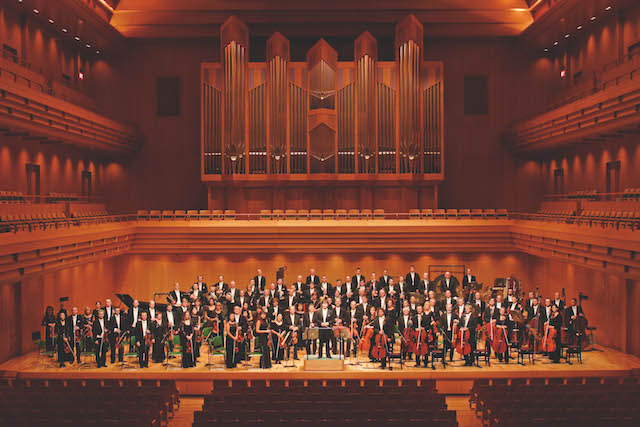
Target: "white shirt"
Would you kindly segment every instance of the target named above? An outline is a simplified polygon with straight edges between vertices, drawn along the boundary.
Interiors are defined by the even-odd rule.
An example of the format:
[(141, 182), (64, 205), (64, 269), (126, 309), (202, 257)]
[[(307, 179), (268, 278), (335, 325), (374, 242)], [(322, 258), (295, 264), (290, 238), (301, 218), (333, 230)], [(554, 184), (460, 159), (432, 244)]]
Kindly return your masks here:
[(291, 325), (295, 325), (295, 314), (290, 314)]
[(404, 325), (406, 329), (408, 327), (409, 317), (408, 315), (403, 315), (404, 321)]
[(122, 329), (120, 327), (120, 315), (115, 315), (116, 325), (117, 323), (117, 328), (118, 330)]
[(149, 308), (149, 318), (154, 319), (155, 319), (156, 311), (156, 309), (154, 308)]
[(167, 311), (167, 317), (169, 325), (174, 326), (175, 326), (174, 317), (173, 312), (171, 311)]
[(466, 315), (465, 318), (464, 328), (465, 327), (469, 326), (468, 325), (469, 319), (470, 319), (470, 315)]
[(383, 317), (379, 317), (378, 319), (379, 321), (380, 329), (384, 334), (384, 322), (385, 318)]
[(323, 322), (326, 322), (327, 318), (327, 315), (328, 309), (324, 309), (322, 310), (323, 312)]
[(99, 323), (101, 327), (102, 331), (98, 338), (100, 338), (104, 337), (105, 328), (104, 325), (104, 317), (103, 319), (99, 319)]
[(147, 331), (147, 320), (143, 320), (141, 321), (142, 325), (142, 328), (143, 336), (146, 335)]
[(136, 326), (139, 314), (139, 308), (135, 307), (133, 309), (133, 315), (132, 326)]
[(448, 312), (446, 313), (447, 317), (447, 330), (451, 330), (451, 323), (452, 313), (448, 313)]

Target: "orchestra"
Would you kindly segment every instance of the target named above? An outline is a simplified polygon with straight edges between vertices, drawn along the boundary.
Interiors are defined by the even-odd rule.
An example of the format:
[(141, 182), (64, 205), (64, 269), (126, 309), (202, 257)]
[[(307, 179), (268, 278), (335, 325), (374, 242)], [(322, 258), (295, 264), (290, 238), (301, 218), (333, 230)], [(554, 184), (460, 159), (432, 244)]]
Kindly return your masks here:
[[(585, 346), (587, 321), (578, 299), (574, 298), (567, 304), (563, 290), (545, 298), (536, 289), (525, 296), (519, 281), (511, 278), (504, 289), (483, 289), (470, 269), (463, 270), (462, 289), (458, 297), (458, 279), (448, 271), (431, 281), (427, 272), (421, 277), (412, 265), (407, 275), (391, 276), (387, 269), (379, 276), (372, 272), (368, 281), (358, 267), (354, 275), (336, 279), (333, 286), (326, 275), (319, 275), (312, 268), (305, 280), (301, 274), (288, 288), (281, 277), (269, 284), (261, 269), (244, 289), (231, 279), (227, 285), (221, 274), (216, 283), (207, 286), (201, 274), (188, 292), (183, 292), (178, 282), (166, 295), (168, 304), (131, 302), (125, 313), (109, 299), (96, 302), (94, 311), (87, 306), (82, 315), (75, 306), (68, 317), (64, 309), (55, 316), (53, 306), (48, 306), (42, 321), (45, 350), (57, 353), (58, 364), (81, 362), (80, 354), (93, 351), (97, 367), (106, 367), (107, 352), (111, 365), (123, 362), (124, 344), (137, 354), (140, 368), (165, 363), (179, 342), (182, 368), (196, 367), (201, 354), (201, 346), (222, 351), (227, 369), (234, 369), (254, 351), (260, 354), (260, 368), (267, 369), (287, 361), (299, 360), (301, 352), (320, 358), (349, 358), (388, 367), (396, 350), (401, 363), (415, 359), (415, 367), (435, 367), (433, 353), (440, 352), (443, 365), (458, 360), (465, 366), (477, 366), (477, 352), (483, 351), (506, 365), (521, 346), (534, 346), (534, 351), (549, 358), (550, 362), (559, 363), (562, 358), (562, 349), (570, 345)], [(307, 332), (317, 330), (315, 335)]]

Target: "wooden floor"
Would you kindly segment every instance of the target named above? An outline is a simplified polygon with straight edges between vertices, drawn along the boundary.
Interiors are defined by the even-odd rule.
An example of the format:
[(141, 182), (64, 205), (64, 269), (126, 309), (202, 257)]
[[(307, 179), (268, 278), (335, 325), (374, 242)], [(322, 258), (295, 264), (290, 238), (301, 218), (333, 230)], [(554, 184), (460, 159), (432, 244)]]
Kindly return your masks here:
[[(478, 378), (583, 376), (598, 375), (606, 376), (640, 374), (640, 358), (607, 348), (599, 347), (598, 349), (583, 352), (583, 364), (577, 362), (553, 364), (544, 356), (538, 355), (534, 364), (518, 365), (513, 358), (509, 364), (500, 363), (492, 358), (490, 367), (480, 362), (480, 367), (463, 367), (464, 362), (455, 354), (453, 364), (447, 364), (446, 370), (441, 364), (436, 364), (436, 369), (415, 367), (415, 361), (408, 361), (402, 369), (396, 362), (392, 364), (393, 370), (381, 369), (378, 365), (363, 359), (357, 365), (355, 359), (346, 359), (344, 371), (337, 372), (327, 371), (315, 371), (311, 372), (302, 370), (302, 360), (290, 361), (293, 367), (287, 367), (283, 364), (274, 364), (271, 369), (264, 370), (258, 368), (258, 357), (252, 358), (250, 364), (240, 365), (234, 369), (225, 369), (222, 356), (213, 357), (214, 367), (205, 366), (209, 358), (204, 350), (197, 367), (185, 369), (178, 367), (167, 367), (152, 362), (149, 368), (139, 369), (136, 359), (129, 359), (131, 366), (127, 368), (118, 363), (99, 369), (95, 368), (94, 358), (86, 358), (86, 365), (68, 364), (64, 368), (60, 368), (54, 359), (39, 356), (33, 353), (14, 358), (0, 365), (0, 375), (5, 376), (27, 378), (142, 378), (192, 380), (236, 379), (263, 380), (276, 379), (407, 379), (470, 380)], [(173, 361), (179, 365), (179, 359)]]

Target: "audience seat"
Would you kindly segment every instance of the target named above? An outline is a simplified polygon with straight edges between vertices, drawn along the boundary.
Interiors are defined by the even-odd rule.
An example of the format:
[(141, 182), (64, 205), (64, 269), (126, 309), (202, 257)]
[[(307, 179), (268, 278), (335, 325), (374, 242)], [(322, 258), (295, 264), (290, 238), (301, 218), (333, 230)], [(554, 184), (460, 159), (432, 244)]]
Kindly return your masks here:
[(444, 209), (436, 209), (434, 212), (434, 218), (437, 219), (444, 219), (446, 215), (446, 213)]
[(164, 220), (170, 220), (174, 219), (174, 212), (171, 210), (163, 210), (162, 212), (161, 219)]
[(271, 210), (260, 210), (260, 219), (265, 220), (267, 220), (272, 219)]
[(305, 219), (309, 220), (310, 218), (310, 214), (309, 210), (305, 209), (302, 209), (297, 211), (297, 215), (298, 219)]
[(324, 217), (323, 216), (322, 210), (318, 209), (311, 209), (310, 212), (309, 218), (312, 220), (320, 220)]
[(433, 219), (433, 209), (422, 209), (421, 214), (422, 218), (429, 219)]
[(364, 219), (371, 219), (373, 216), (373, 211), (370, 209), (362, 209), (361, 212), (361, 218)]
[(297, 211), (293, 209), (286, 209), (285, 212), (284, 217), (285, 215), (285, 219), (290, 220), (294, 220), (298, 218)]
[(277, 220), (281, 220), (285, 219), (285, 215), (284, 211), (280, 209), (275, 209), (277, 210), (273, 210), (272, 216), (273, 214), (273, 219)]
[(156, 219), (160, 220), (162, 214), (160, 210), (151, 210), (149, 213), (149, 219)]
[(385, 219), (385, 211), (382, 209), (374, 209), (373, 212), (373, 218), (376, 219)]
[(187, 210), (187, 217), (186, 215), (187, 220), (197, 220), (199, 219), (198, 210)]
[(175, 219), (178, 220), (186, 220), (187, 218), (187, 214), (185, 210), (176, 210), (175, 213)]
[(335, 219), (335, 211), (332, 209), (324, 209), (322, 212), (322, 219)]
[(347, 210), (345, 209), (337, 209), (335, 213), (336, 213), (336, 219), (339, 220), (346, 220), (348, 217)]
[(355, 219), (359, 219), (360, 217), (360, 211), (357, 209), (349, 209), (348, 212), (348, 218), (352, 220)]
[(225, 210), (223, 215), (223, 219), (226, 220), (235, 220), (236, 218), (236, 211), (234, 210)]
[(447, 209), (446, 212), (446, 218), (458, 218), (458, 213), (457, 209)]

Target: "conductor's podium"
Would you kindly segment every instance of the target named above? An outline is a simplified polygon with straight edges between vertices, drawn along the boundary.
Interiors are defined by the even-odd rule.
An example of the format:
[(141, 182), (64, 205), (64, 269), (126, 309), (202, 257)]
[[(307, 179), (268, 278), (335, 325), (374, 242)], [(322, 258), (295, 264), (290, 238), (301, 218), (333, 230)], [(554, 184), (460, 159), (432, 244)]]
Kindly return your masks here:
[(301, 370), (308, 371), (344, 371), (344, 355), (334, 355), (330, 358), (324, 357), (320, 358), (316, 355), (310, 355), (304, 358), (304, 363)]
[[(302, 370), (307, 371), (344, 371), (344, 355), (340, 354), (333, 354), (331, 358), (325, 357), (321, 358), (314, 354), (309, 354), (305, 356)], [(327, 339), (332, 335), (338, 342), (338, 347), (341, 351), (343, 348), (342, 342), (347, 339), (351, 339), (348, 328), (340, 326), (334, 327), (326, 327), (308, 328), (303, 332), (303, 340), (317, 340), (321, 339), (321, 334), (325, 334)]]

